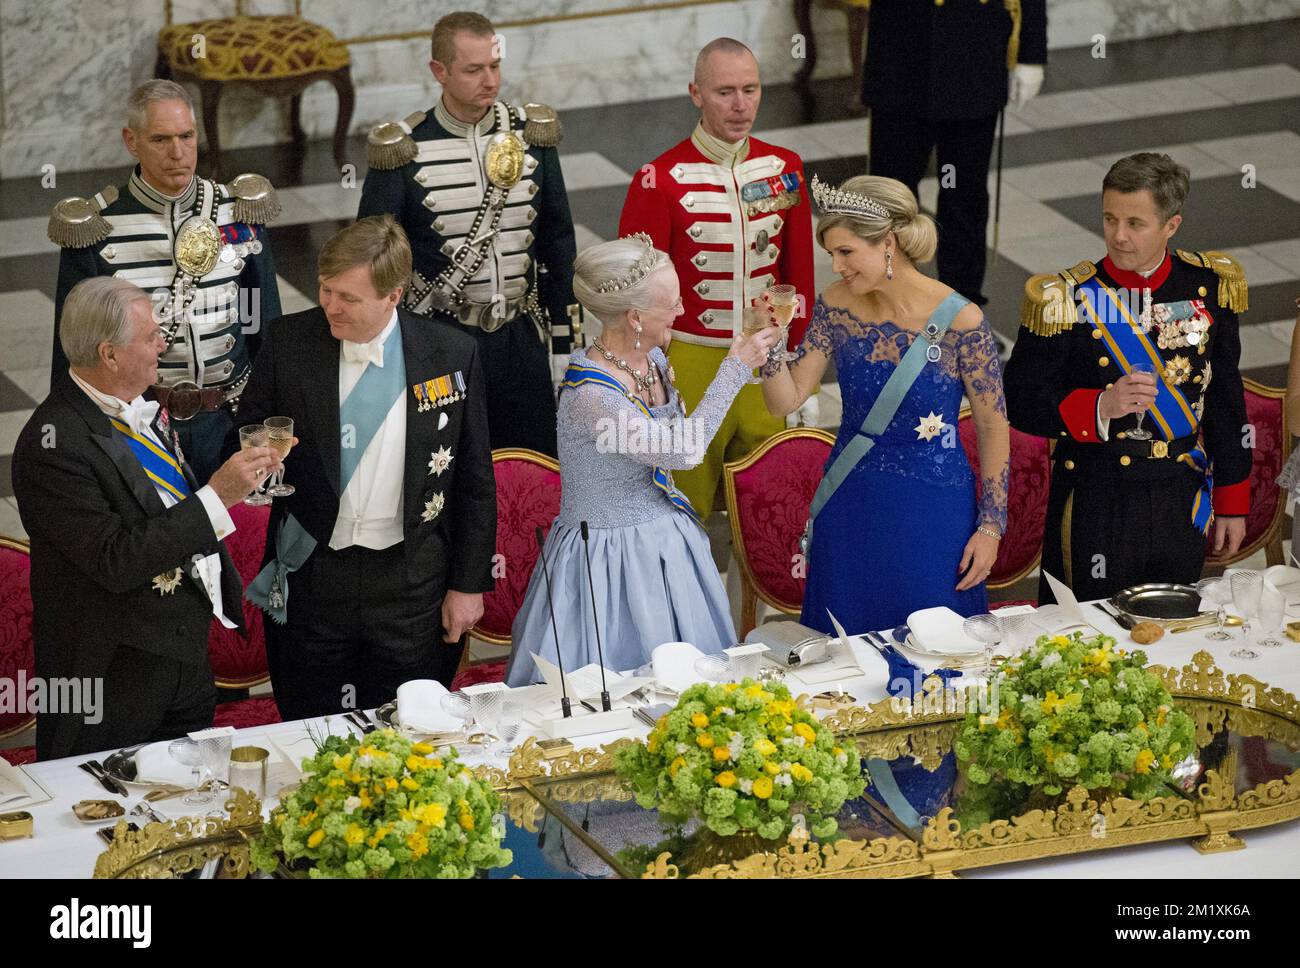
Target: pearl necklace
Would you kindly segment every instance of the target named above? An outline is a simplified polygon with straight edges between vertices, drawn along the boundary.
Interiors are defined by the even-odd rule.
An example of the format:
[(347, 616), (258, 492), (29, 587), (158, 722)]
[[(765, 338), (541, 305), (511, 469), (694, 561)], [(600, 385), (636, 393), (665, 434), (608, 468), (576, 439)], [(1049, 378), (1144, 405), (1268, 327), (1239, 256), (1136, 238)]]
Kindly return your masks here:
[(598, 338), (593, 338), (593, 345), (609, 363), (631, 375), (640, 392), (650, 392), (658, 380), (654, 367), (647, 359), (647, 371), (644, 377), (628, 365), (626, 361), (617, 357), (605, 348)]

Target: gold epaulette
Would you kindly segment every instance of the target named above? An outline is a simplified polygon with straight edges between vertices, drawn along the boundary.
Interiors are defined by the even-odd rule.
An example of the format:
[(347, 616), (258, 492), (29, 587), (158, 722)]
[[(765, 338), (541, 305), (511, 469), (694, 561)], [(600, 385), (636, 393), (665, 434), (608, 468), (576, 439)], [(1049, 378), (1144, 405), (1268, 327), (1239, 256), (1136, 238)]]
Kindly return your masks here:
[(61, 200), (53, 207), (48, 223), (47, 232), (50, 241), (62, 248), (86, 248), (102, 241), (110, 235), (112, 226), (100, 213), (118, 198), (118, 189), (113, 186), (108, 186), (92, 198), (72, 196)]
[(268, 224), (280, 215), (281, 209), (277, 194), (270, 181), (264, 176), (252, 173), (238, 175), (226, 186), (233, 199), (233, 214), (237, 221), (250, 224)]
[(1236, 313), (1245, 312), (1248, 308), (1248, 289), (1243, 267), (1236, 259), (1220, 251), (1199, 252), (1183, 250), (1177, 250), (1178, 256), (1188, 263), (1196, 266), (1212, 269), (1219, 278), (1218, 297), (1219, 305)]
[(1034, 275), (1025, 283), (1025, 298), (1022, 304), (1021, 324), (1032, 333), (1041, 336), (1054, 336), (1069, 329), (1078, 322), (1077, 306), (1074, 300), (1074, 287), (1090, 279), (1096, 272), (1095, 264), (1085, 261), (1073, 267), (1058, 273)]
[(530, 145), (541, 147), (555, 147), (561, 142), (563, 135), (562, 125), (555, 110), (547, 105), (535, 103), (527, 103), (522, 108), (526, 118), (523, 133), (524, 140)]
[(383, 122), (374, 126), (369, 132), (367, 142), (367, 160), (370, 169), (391, 170), (399, 168), (412, 161), (418, 153), (418, 147), (411, 136), (414, 128), (425, 121), (427, 112), (417, 111), (401, 121)]

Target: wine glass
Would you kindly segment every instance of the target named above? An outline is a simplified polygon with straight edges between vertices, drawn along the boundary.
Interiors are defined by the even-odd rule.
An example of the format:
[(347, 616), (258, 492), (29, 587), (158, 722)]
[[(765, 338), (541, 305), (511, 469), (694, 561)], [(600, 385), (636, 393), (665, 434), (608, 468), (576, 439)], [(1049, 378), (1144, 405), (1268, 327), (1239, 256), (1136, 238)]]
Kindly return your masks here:
[[(763, 331), (768, 325), (763, 315), (753, 307), (745, 307), (742, 311), (742, 332), (746, 335), (751, 335)], [(760, 384), (764, 381), (761, 376), (752, 376), (748, 382), (754, 385)]]
[(1229, 579), (1221, 577), (1203, 579), (1196, 584), (1198, 593), (1217, 607), (1216, 617), (1217, 623), (1217, 630), (1206, 635), (1208, 639), (1219, 641), (1228, 641), (1233, 637), (1223, 630), (1226, 617), (1226, 606), (1232, 602), (1233, 598), (1232, 588)]
[(990, 679), (993, 675), (993, 660), (995, 647), (1002, 642), (1005, 632), (1002, 618), (989, 612), (966, 618), (963, 624), (963, 631), (967, 636), (984, 645), (984, 675)]
[(460, 692), (450, 692), (441, 696), (440, 703), (442, 707), (448, 714), (461, 721), (461, 731), (468, 735), (473, 717), (469, 698)]
[[(1129, 439), (1148, 441), (1152, 439), (1152, 433), (1142, 427), (1146, 410), (1136, 413), (1136, 426), (1126, 434)], [(1133, 362), (1130, 367), (1130, 373), (1141, 373), (1154, 374), (1155, 370), (1154, 364), (1147, 362)]]
[(797, 291), (793, 285), (785, 284), (770, 285), (765, 291), (774, 320), (782, 329), (781, 342), (770, 351), (769, 358), (774, 362), (793, 362), (798, 356), (786, 349), (789, 329), (797, 303)]
[(265, 418), (264, 423), (268, 433), (267, 443), (277, 454), (281, 462), (279, 470), (275, 472), (273, 484), (268, 488), (268, 493), (273, 497), (283, 497), (291, 495), (295, 492), (295, 487), (283, 483), (285, 471), (283, 463), (293, 445), (294, 422), (292, 418), (279, 416)]
[(1230, 578), (1234, 606), (1242, 618), (1241, 646), (1229, 652), (1231, 656), (1241, 659), (1254, 659), (1259, 657), (1259, 653), (1249, 647), (1250, 625), (1248, 621), (1258, 613), (1263, 580), (1262, 574), (1257, 571), (1242, 570), (1234, 573)]
[(195, 741), (205, 770), (209, 775), (211, 788), (214, 794), (228, 786), (226, 779), (228, 773), (230, 753), (232, 746), (232, 736), (229, 731), (216, 736), (208, 736)]
[(1261, 590), (1258, 609), (1256, 613), (1260, 626), (1260, 631), (1266, 636), (1258, 641), (1258, 645), (1268, 648), (1279, 648), (1283, 643), (1273, 634), (1282, 626), (1286, 605), (1285, 596), (1276, 589), (1268, 587), (1262, 573), (1260, 579)]
[(500, 742), (494, 752), (508, 760), (514, 749), (517, 738), (521, 728), (521, 711), (519, 705), (513, 702), (505, 702), (502, 707), (502, 711), (497, 723), (497, 732)]
[[(241, 450), (246, 450), (252, 448), (269, 446), (269, 432), (265, 424), (252, 424), (239, 428), (239, 437)], [(243, 504), (254, 506), (263, 506), (272, 503), (272, 498), (262, 493), (261, 486), (265, 478), (249, 496), (245, 498)]]
[(503, 711), (505, 690), (485, 690), (480, 692), (475, 692), (470, 697), (470, 705), (475, 722), (481, 726), (486, 734), (483, 738), (483, 745), (488, 745), (490, 740), (496, 738), (496, 731)]
[(212, 794), (202, 790), (201, 777), (202, 758), (197, 743), (189, 738), (182, 737), (170, 742), (168, 748), (169, 755), (180, 764), (191, 768), (192, 773), (191, 784), (193, 788), (181, 798), (181, 802), (190, 805), (206, 805), (212, 802)]

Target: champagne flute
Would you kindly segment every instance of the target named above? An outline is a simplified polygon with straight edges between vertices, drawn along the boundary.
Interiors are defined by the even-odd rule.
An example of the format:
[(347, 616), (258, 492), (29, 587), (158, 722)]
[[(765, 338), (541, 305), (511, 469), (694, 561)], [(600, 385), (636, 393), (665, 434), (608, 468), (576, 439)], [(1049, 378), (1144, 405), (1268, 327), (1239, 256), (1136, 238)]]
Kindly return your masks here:
[(1254, 659), (1259, 657), (1259, 653), (1249, 647), (1250, 625), (1248, 621), (1258, 613), (1262, 589), (1263, 577), (1259, 572), (1243, 570), (1234, 573), (1230, 579), (1235, 609), (1242, 615), (1242, 626), (1241, 645), (1229, 653), (1233, 657), (1243, 659)]
[(1231, 635), (1224, 631), (1224, 624), (1226, 617), (1226, 606), (1232, 602), (1232, 589), (1229, 579), (1220, 577), (1203, 579), (1195, 585), (1201, 596), (1217, 606), (1216, 618), (1217, 622), (1217, 631), (1206, 634), (1207, 638), (1218, 641), (1227, 641), (1231, 639)]
[(797, 303), (797, 291), (793, 285), (785, 284), (776, 284), (768, 287), (765, 291), (775, 321), (782, 329), (781, 343), (770, 351), (770, 358), (775, 362), (792, 362), (798, 357), (786, 349), (789, 329)]
[(267, 492), (273, 497), (282, 497), (291, 495), (296, 492), (294, 486), (282, 483), (285, 472), (283, 462), (293, 445), (294, 422), (292, 418), (279, 416), (265, 418), (264, 424), (268, 433), (267, 443), (279, 456), (281, 463), (279, 470), (275, 472), (273, 482)]
[[(1136, 426), (1126, 434), (1129, 439), (1148, 441), (1152, 439), (1152, 433), (1142, 427), (1146, 411), (1144, 410), (1136, 414)], [(1139, 373), (1154, 374), (1155, 368), (1151, 362), (1133, 362), (1130, 367), (1130, 372)]]
[[(745, 307), (742, 311), (742, 332), (747, 336), (762, 332), (768, 325), (764, 316), (753, 307)], [(756, 385), (763, 383), (762, 376), (753, 376), (748, 382)]]
[[(269, 432), (265, 424), (252, 424), (239, 428), (239, 437), (241, 450), (246, 450), (252, 448), (269, 446)], [(273, 499), (262, 492), (261, 487), (265, 480), (265, 477), (247, 498), (242, 502), (251, 506), (263, 506), (271, 503)]]

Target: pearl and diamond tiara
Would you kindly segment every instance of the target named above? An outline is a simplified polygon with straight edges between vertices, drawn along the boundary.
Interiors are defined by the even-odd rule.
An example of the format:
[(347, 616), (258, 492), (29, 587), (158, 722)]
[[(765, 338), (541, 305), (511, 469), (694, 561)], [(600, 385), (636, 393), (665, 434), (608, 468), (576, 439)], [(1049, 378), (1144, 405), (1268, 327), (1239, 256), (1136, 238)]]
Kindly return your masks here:
[(627, 289), (641, 281), (652, 269), (658, 260), (658, 253), (650, 236), (644, 232), (639, 232), (623, 237), (623, 240), (640, 242), (645, 246), (645, 250), (625, 275), (605, 281), (596, 287), (597, 293), (608, 294)]

